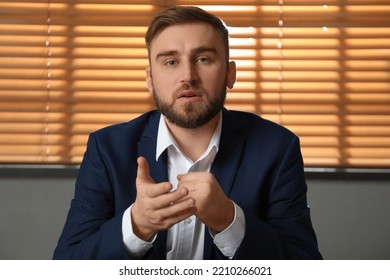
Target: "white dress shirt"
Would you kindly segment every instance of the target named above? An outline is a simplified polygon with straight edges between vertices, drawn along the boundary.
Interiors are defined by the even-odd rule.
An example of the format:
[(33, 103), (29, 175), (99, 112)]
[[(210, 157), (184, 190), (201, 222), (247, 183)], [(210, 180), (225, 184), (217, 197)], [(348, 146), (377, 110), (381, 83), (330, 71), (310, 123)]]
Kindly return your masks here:
[[(218, 151), (219, 144), (222, 126), (222, 117), (221, 117), (207, 149), (203, 155), (195, 162), (185, 156), (180, 150), (173, 137), (170, 133), (165, 122), (164, 117), (161, 117), (159, 125), (156, 152), (156, 161), (166, 149), (168, 153), (168, 178), (173, 186), (173, 190), (176, 190), (178, 184), (177, 175), (192, 172), (209, 172), (213, 161)], [(168, 229), (167, 242), (167, 259), (203, 259), (203, 254), (205, 226), (196, 216), (191, 216)], [(245, 218), (242, 209), (234, 203), (235, 215), (232, 224), (225, 230), (217, 234), (210, 233), (214, 239), (214, 243), (225, 256), (229, 258), (233, 257), (241, 242), (245, 233)], [(153, 245), (155, 237), (149, 243), (138, 238), (133, 232), (131, 222), (131, 205), (123, 214), (122, 227), (123, 241), (128, 251), (129, 255), (135, 258), (142, 258)]]

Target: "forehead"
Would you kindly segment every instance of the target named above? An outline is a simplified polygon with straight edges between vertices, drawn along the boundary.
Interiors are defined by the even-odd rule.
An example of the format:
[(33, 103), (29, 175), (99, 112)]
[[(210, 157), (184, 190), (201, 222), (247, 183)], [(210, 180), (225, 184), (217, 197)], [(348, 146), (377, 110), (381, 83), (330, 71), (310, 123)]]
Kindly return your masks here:
[(187, 23), (185, 24), (178, 24), (167, 27), (158, 33), (152, 41), (150, 47), (151, 57), (154, 57), (158, 53), (162, 51), (175, 51), (180, 53), (203, 47), (215, 48), (219, 52), (224, 53), (224, 43), (221, 35), (214, 27), (207, 23)]

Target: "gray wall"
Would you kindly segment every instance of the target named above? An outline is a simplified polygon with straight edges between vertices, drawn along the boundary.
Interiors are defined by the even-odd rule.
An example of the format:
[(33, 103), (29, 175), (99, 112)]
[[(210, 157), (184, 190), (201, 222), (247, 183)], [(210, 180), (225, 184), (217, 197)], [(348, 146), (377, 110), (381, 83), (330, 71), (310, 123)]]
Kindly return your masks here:
[[(308, 179), (309, 192), (308, 197), (312, 213), (312, 218), (319, 242), (320, 249), (325, 259), (390, 259), (390, 180), (324, 179)], [(58, 177), (40, 178), (36, 176), (29, 177), (11, 176), (0, 176), (0, 259), (50, 259), (63, 225), (74, 189), (74, 177)]]
[(309, 191), (308, 195), (308, 199), (311, 206), (313, 224), (316, 231), (320, 249), (325, 259), (351, 259), (355, 260), (364, 259), (386, 259), (390, 261), (390, 180), (377, 181), (359, 180), (308, 180)]

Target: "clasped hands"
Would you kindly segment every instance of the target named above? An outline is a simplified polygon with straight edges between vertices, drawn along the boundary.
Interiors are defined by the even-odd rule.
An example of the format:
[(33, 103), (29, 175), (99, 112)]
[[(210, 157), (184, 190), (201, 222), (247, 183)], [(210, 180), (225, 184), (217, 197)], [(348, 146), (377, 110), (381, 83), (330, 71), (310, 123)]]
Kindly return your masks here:
[(234, 218), (234, 206), (231, 200), (226, 196), (212, 173), (206, 172), (193, 172), (182, 175), (178, 175), (178, 185), (177, 190), (172, 191), (173, 187), (171, 183), (167, 182), (156, 183), (150, 176), (148, 164), (145, 158), (139, 157), (137, 161), (138, 166), (136, 182), (137, 194), (136, 199), (133, 205), (131, 214), (133, 231), (140, 239), (147, 241), (151, 239), (158, 231), (165, 230), (177, 223), (195, 214), (210, 230), (216, 233), (220, 232), (227, 228), (232, 222)]

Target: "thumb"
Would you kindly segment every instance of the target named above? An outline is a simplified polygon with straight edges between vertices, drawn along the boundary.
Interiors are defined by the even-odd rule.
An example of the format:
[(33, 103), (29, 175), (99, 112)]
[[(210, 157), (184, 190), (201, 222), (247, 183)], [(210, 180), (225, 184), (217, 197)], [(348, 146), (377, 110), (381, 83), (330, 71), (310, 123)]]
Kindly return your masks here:
[(149, 168), (147, 160), (143, 157), (138, 157), (137, 161), (138, 165), (137, 174), (137, 180), (139, 180), (142, 182), (151, 183), (155, 183), (151, 176), (150, 175)]

